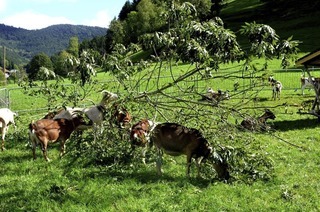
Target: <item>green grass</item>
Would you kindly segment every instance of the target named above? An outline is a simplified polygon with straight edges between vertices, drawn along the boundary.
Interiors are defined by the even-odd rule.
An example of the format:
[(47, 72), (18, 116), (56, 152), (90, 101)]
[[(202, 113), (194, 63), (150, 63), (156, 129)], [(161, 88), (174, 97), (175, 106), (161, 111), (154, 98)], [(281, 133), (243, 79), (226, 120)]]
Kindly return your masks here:
[[(276, 114), (277, 118), (269, 123), (274, 127), (275, 131), (270, 133), (256, 133), (244, 132), (234, 129), (229, 132), (217, 132), (216, 121), (220, 120), (221, 108), (213, 108), (209, 109), (200, 105), (196, 106), (190, 115), (208, 110), (208, 114), (200, 118), (191, 116), (187, 119), (174, 119), (189, 111), (185, 110), (180, 111), (176, 108), (163, 110), (164, 115), (172, 121), (180, 122), (190, 126), (198, 126), (210, 142), (239, 147), (271, 159), (274, 168), (270, 180), (259, 180), (247, 182), (239, 180), (229, 184), (216, 180), (215, 174), (208, 169), (208, 165), (204, 166), (207, 171), (203, 179), (196, 178), (196, 169), (193, 163), (191, 178), (187, 179), (185, 175), (185, 157), (173, 158), (165, 155), (163, 164), (164, 175), (160, 177), (156, 173), (152, 150), (150, 154), (151, 158), (145, 167), (139, 159), (139, 150), (136, 150), (137, 157), (131, 161), (131, 165), (118, 165), (115, 169), (105, 166), (95, 166), (90, 163), (86, 163), (84, 158), (76, 158), (74, 152), (74, 143), (67, 143), (67, 155), (60, 159), (57, 145), (50, 145), (48, 154), (52, 160), (49, 164), (43, 160), (39, 147), (37, 151), (38, 160), (33, 161), (31, 150), (25, 145), (28, 141), (27, 124), (32, 120), (39, 118), (44, 115), (45, 111), (30, 112), (21, 112), (16, 119), (17, 125), (16, 132), (11, 126), (6, 141), (6, 151), (0, 153), (0, 198), (0, 211), (272, 211), (316, 211), (320, 209), (318, 195), (320, 191), (319, 180), (320, 149), (318, 144), (319, 140), (319, 124), (316, 118), (306, 115), (300, 115), (296, 113), (301, 106), (302, 102), (313, 98), (312, 91), (308, 92), (304, 98), (300, 93), (290, 89), (283, 90), (281, 100), (271, 101), (271, 89), (267, 85), (258, 95), (258, 100), (242, 106), (241, 112), (257, 115), (262, 114), (264, 108), (269, 108)], [(41, 107), (43, 103), (34, 97), (27, 97), (17, 90), (12, 90), (13, 110), (20, 110)], [(154, 113), (152, 108), (146, 110), (145, 103), (140, 101), (127, 103), (129, 108), (135, 119)], [(207, 86), (218, 87), (229, 90), (231, 81), (215, 79), (197, 81), (201, 91), (205, 91)], [(300, 73), (292, 76), (286, 72), (280, 72), (274, 71), (276, 78), (280, 79), (285, 86), (298, 78)], [(231, 89), (232, 100), (221, 103), (221, 107), (231, 108), (238, 104), (240, 99)], [(96, 85), (99, 89), (104, 86), (116, 92), (119, 86), (109, 82)], [(177, 75), (189, 69), (188, 65), (178, 67), (173, 71)], [(232, 72), (237, 64), (231, 64), (222, 67), (222, 71)], [(100, 73), (97, 78), (101, 83), (109, 78), (107, 74)], [(98, 102), (100, 97), (99, 93), (91, 93), (92, 101)], [(179, 85), (183, 88), (190, 86), (196, 80), (192, 78), (189, 82)], [(269, 66), (279, 68), (279, 61), (273, 61)], [(168, 78), (163, 78), (159, 85), (163, 85), (169, 82)], [(176, 92), (178, 96), (183, 96), (176, 87), (169, 92)], [(303, 150), (287, 143), (280, 139), (305, 148)], [(121, 97), (128, 95), (127, 91), (121, 90)], [(235, 124), (235, 120), (242, 121), (236, 114), (232, 123)], [(156, 89), (150, 81), (149, 90)], [(170, 72), (163, 71), (162, 75), (170, 75)], [(159, 121), (164, 118), (158, 115)], [(104, 142), (109, 138), (105, 138), (100, 142)], [(232, 140), (229, 134), (236, 138)], [(186, 106), (179, 102), (179, 106)], [(8, 85), (12, 89), (14, 85)], [(91, 142), (85, 140), (81, 142)]]
[[(306, 91), (306, 96), (302, 96), (300, 90), (294, 92), (293, 88), (299, 88), (300, 71), (277, 71), (281, 68), (279, 61), (272, 61), (267, 68), (284, 84), (281, 100), (271, 101), (271, 89), (267, 85), (256, 96), (257, 101), (239, 104), (242, 96), (233, 90), (234, 79), (216, 78), (202, 81), (200, 75), (179, 84), (183, 89), (195, 85), (197, 92), (204, 92), (208, 87), (231, 90), (232, 100), (223, 102), (219, 108), (209, 108), (197, 105), (185, 120), (181, 114), (189, 112), (174, 107), (178, 102), (169, 103), (167, 98), (161, 101), (173, 108), (163, 108), (163, 116), (173, 121), (199, 128), (211, 143), (241, 147), (256, 154), (261, 154), (272, 161), (273, 167), (272, 176), (269, 180), (243, 181), (239, 180), (229, 184), (218, 181), (208, 167), (209, 172), (201, 179), (196, 178), (196, 169), (193, 163), (191, 179), (185, 178), (185, 157), (164, 157), (164, 175), (160, 177), (156, 173), (155, 165), (152, 157), (145, 167), (139, 159), (139, 149), (135, 152), (137, 156), (130, 165), (119, 166), (114, 169), (104, 166), (96, 166), (84, 162), (86, 158), (78, 158), (73, 154), (75, 137), (67, 145), (67, 155), (60, 159), (57, 145), (50, 145), (48, 154), (52, 160), (49, 164), (43, 160), (40, 149), (37, 149), (38, 160), (33, 160), (30, 148), (26, 146), (28, 139), (28, 123), (43, 116), (46, 112), (46, 103), (43, 96), (31, 97), (23, 95), (20, 89), (14, 89), (17, 85), (9, 85), (11, 100), (11, 109), (20, 113), (16, 119), (17, 129), (10, 128), (6, 140), (6, 151), (0, 153), (0, 211), (316, 211), (320, 210), (319, 196), (320, 188), (319, 179), (320, 154), (319, 139), (319, 123), (314, 116), (296, 114), (298, 109), (302, 108), (303, 102), (314, 99), (313, 91)], [(240, 104), (242, 113), (257, 116), (262, 114), (264, 108), (269, 108), (278, 116), (275, 120), (269, 122), (275, 131), (268, 133), (256, 133), (244, 132), (234, 129), (229, 132), (216, 127), (224, 108), (238, 108)], [(314, 17), (301, 17), (296, 20), (281, 20), (266, 22), (276, 29), (279, 34), (286, 37), (292, 35), (297, 39), (304, 40), (301, 50), (308, 52), (315, 46), (320, 34), (311, 24)], [(100, 72), (96, 78), (99, 82), (92, 93), (79, 104), (89, 105), (100, 100), (100, 96), (97, 90), (107, 89), (120, 93), (122, 99), (131, 93), (127, 90), (123, 90), (119, 84), (108, 81), (111, 76)], [(154, 108), (146, 106), (146, 102), (142, 101), (127, 103), (134, 120), (144, 117), (154, 117)], [(146, 90), (151, 91), (156, 88), (156, 83), (143, 81), (138, 89), (132, 86), (146, 73), (140, 73), (130, 85), (134, 93)], [(246, 12), (251, 12), (253, 5), (259, 6), (259, 1), (234, 1), (234, 7), (224, 11), (229, 14), (242, 5)], [(212, 75), (217, 77), (240, 69), (240, 64), (228, 64)], [(178, 97), (198, 98), (199, 96), (184, 94), (175, 88), (169, 91)], [(178, 75), (190, 69), (189, 65), (175, 67), (174, 74)], [(237, 114), (228, 117), (233, 125), (242, 118)], [(170, 83), (170, 78), (162, 78), (159, 86)], [(240, 24), (229, 19), (227, 25), (236, 27)], [(161, 72), (161, 76), (171, 76), (168, 70)], [(196, 113), (207, 114), (199, 119)], [(244, 13), (234, 15), (240, 20)], [(257, 66), (262, 66), (264, 60), (259, 60)], [(162, 122), (164, 118), (159, 113), (157, 117)], [(249, 81), (241, 81), (241, 85), (247, 85)], [(44, 108), (38, 112), (29, 109)], [(256, 91), (247, 91), (248, 96)], [(188, 105), (179, 102), (179, 107)], [(305, 148), (297, 148), (289, 143)], [(294, 33), (290, 32), (295, 27)]]

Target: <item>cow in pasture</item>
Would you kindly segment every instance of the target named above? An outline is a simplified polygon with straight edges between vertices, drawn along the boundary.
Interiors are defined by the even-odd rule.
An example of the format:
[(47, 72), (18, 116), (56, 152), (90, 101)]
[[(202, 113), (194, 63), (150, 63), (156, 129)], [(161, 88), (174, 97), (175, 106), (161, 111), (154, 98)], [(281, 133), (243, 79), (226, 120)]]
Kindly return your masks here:
[(212, 160), (215, 169), (220, 179), (228, 180), (230, 176), (228, 170), (228, 165), (221, 157), (217, 158), (213, 156), (213, 149), (209, 143), (197, 129), (190, 128), (174, 123), (164, 123), (160, 124), (157, 124), (151, 132), (150, 135), (150, 140), (156, 147), (158, 151), (157, 168), (158, 173), (161, 174), (162, 172), (161, 168), (162, 160), (162, 151), (172, 156), (185, 155), (187, 156), (187, 165), (186, 174), (189, 178), (190, 174), (190, 169), (192, 157), (196, 159), (196, 163), (198, 170), (198, 176), (200, 176), (200, 168), (201, 162), (204, 162), (206, 160)]
[(2, 139), (1, 150), (3, 151), (5, 148), (5, 137), (8, 131), (9, 127), (11, 124), (15, 126), (14, 118), (17, 114), (11, 111), (10, 109), (6, 108), (1, 108), (0, 111), (0, 126)]
[(266, 131), (270, 129), (270, 128), (266, 123), (268, 119), (270, 119), (274, 120), (276, 117), (274, 113), (268, 109), (266, 109), (264, 113), (259, 117), (257, 118), (253, 118), (251, 117), (243, 120), (241, 123), (242, 128), (252, 131)]

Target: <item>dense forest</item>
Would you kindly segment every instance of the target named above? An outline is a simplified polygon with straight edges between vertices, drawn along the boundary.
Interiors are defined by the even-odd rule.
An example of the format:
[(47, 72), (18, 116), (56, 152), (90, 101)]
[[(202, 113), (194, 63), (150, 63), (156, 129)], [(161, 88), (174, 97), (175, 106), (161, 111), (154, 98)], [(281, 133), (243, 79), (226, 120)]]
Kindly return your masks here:
[[(244, 1), (234, 0), (187, 0), (170, 1), (148, 0), (135, 0), (126, 2), (119, 13), (118, 18), (113, 20), (110, 25), (105, 36), (88, 42), (82, 43), (82, 48), (90, 47), (94, 48), (102, 54), (110, 53), (116, 44), (122, 44), (127, 47), (132, 43), (143, 45), (143, 38), (147, 35), (157, 31), (163, 32), (168, 31), (175, 19), (179, 19), (179, 13), (172, 17), (168, 17), (168, 11), (174, 10), (177, 5), (186, 2), (190, 2), (195, 8), (197, 12), (197, 19), (200, 21), (205, 21), (219, 17), (223, 20), (225, 28), (230, 28), (233, 32), (239, 32), (241, 26), (246, 22), (255, 22), (263, 24), (268, 24), (275, 29), (280, 36), (287, 37), (294, 36), (294, 39), (301, 41), (299, 46), (301, 51), (306, 52), (313, 51), (316, 47), (319, 36), (314, 30), (320, 24), (319, 13), (315, 8), (319, 8), (320, 2), (311, 0), (304, 1), (302, 5), (300, 1), (294, 0), (248, 0)], [(244, 41), (240, 34), (236, 33), (240, 43)], [(105, 45), (102, 49), (101, 42)]]
[[(0, 24), (0, 46), (6, 46), (6, 57), (9, 62), (9, 66), (12, 67), (14, 63), (18, 65), (25, 64), (30, 61), (31, 58), (37, 54), (42, 52), (50, 56), (60, 51), (65, 49), (68, 45), (70, 37), (74, 36), (78, 37), (79, 41), (89, 40), (97, 36), (101, 36), (106, 33), (106, 29), (99, 27), (94, 27), (78, 25), (55, 25), (45, 28), (38, 30), (28, 30)], [(0, 58), (2, 58), (3, 51), (1, 50)], [(1, 59), (1, 64), (3, 63)]]

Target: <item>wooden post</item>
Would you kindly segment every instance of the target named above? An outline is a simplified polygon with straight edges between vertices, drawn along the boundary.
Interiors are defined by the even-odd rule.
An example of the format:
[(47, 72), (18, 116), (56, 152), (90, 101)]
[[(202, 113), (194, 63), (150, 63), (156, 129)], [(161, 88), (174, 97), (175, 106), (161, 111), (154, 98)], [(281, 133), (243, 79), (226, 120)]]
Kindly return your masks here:
[[(306, 66), (305, 69), (306, 67), (306, 71), (308, 75), (308, 77), (310, 82), (313, 82), (314, 92), (315, 90), (315, 98), (312, 108), (313, 112), (314, 111), (318, 114), (319, 114), (319, 107), (320, 99), (319, 101), (320, 97), (319, 99), (320, 93), (320, 83), (318, 79), (316, 77), (314, 81), (312, 80), (312, 76), (311, 76), (310, 72)], [(315, 110), (317, 106), (317, 110), (315, 111)]]
[(6, 54), (5, 47), (4, 45), (3, 48), (3, 68), (4, 80), (4, 84), (6, 84), (6, 76), (5, 69), (6, 71), (5, 67), (5, 63), (6, 59), (5, 60), (6, 57), (5, 52)]

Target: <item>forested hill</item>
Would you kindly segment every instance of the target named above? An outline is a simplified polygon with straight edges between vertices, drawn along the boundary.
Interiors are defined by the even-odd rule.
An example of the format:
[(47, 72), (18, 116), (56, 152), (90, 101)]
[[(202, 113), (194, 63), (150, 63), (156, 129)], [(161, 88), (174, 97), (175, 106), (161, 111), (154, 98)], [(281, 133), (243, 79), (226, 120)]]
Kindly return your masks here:
[[(69, 39), (74, 36), (78, 37), (79, 41), (80, 42), (86, 39), (91, 39), (97, 36), (102, 36), (106, 34), (106, 28), (85, 26), (81, 25), (70, 25), (66, 24), (49, 26), (49, 27), (37, 30), (29, 30), (0, 24), (0, 46), (6, 46), (6, 57), (11, 61), (17, 64), (27, 63), (34, 55), (38, 53), (43, 52), (50, 56), (64, 49), (66, 49), (69, 43)], [(0, 54), (2, 56), (2, 49)]]

